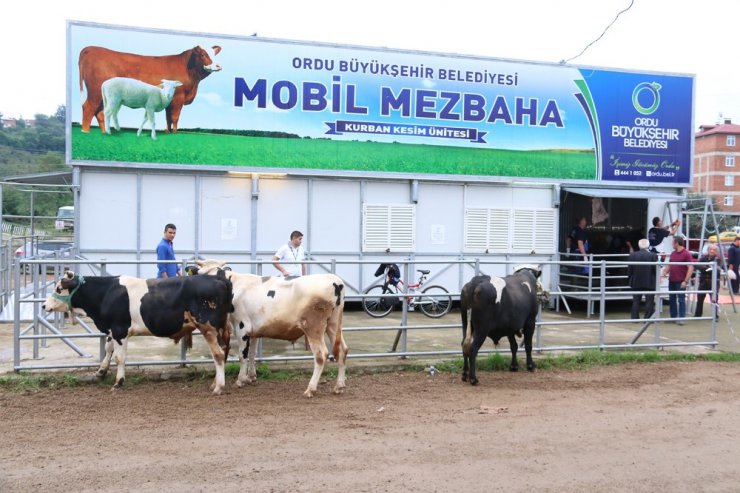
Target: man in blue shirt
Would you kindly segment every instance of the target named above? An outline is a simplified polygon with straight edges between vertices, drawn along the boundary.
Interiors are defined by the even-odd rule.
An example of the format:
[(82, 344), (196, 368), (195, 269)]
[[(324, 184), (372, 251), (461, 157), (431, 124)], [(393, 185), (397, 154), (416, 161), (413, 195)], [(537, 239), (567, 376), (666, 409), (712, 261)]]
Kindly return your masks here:
[[(156, 249), (157, 256), (157, 260), (176, 260), (173, 247), (173, 243), (176, 233), (176, 225), (169, 223), (164, 227), (164, 234), (163, 238), (158, 245)], [(157, 263), (158, 270), (157, 277), (160, 278), (167, 278), (181, 275), (178, 264), (172, 263)]]

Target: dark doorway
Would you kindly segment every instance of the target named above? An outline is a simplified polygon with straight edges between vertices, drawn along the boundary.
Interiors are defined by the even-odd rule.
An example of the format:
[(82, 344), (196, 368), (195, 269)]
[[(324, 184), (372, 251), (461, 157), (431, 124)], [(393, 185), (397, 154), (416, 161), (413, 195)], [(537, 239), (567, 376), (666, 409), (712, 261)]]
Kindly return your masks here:
[(628, 242), (636, 249), (638, 240), (646, 237), (647, 212), (648, 200), (643, 198), (630, 198), (628, 189), (624, 191), (624, 196), (616, 197), (612, 196), (604, 197), (594, 196), (576, 193), (571, 190), (562, 190), (560, 198), (560, 218), (559, 247), (560, 251), (565, 251), (565, 238), (581, 216), (585, 216), (587, 220), (587, 225), (586, 229), (589, 243), (589, 252), (596, 255), (609, 254), (629, 253)]

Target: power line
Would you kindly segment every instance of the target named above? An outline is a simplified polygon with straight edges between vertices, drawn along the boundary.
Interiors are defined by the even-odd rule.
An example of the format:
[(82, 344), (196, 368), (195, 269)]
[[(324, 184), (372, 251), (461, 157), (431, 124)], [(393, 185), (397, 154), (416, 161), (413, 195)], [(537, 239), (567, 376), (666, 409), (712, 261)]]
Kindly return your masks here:
[(600, 35), (594, 40), (584, 47), (582, 51), (577, 55), (566, 60), (562, 60), (558, 63), (562, 64), (560, 65), (568, 63), (584, 54), (587, 50), (589, 48), (601, 39), (606, 33), (612, 25), (616, 22), (620, 15), (628, 11), (633, 5), (635, 0), (631, 0), (629, 6), (617, 13), (615, 17), (606, 27)]

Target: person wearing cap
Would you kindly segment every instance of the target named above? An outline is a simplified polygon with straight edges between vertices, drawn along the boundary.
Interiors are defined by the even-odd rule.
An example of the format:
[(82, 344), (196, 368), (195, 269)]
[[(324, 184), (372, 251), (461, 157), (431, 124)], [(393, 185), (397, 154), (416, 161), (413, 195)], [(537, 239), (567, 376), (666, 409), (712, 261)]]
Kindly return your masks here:
[[(656, 287), (656, 262), (659, 260), (657, 254), (649, 250), (650, 245), (649, 240), (643, 238), (638, 241), (639, 250), (629, 253), (628, 262), (642, 262), (642, 264), (630, 264), (628, 267), (628, 274), (630, 287), (632, 291), (655, 291)], [(639, 319), (639, 310), (642, 297), (645, 296), (645, 319), (651, 318), (654, 312), (655, 300), (655, 293), (651, 294), (633, 294), (633, 298), (631, 312), (631, 319)]]

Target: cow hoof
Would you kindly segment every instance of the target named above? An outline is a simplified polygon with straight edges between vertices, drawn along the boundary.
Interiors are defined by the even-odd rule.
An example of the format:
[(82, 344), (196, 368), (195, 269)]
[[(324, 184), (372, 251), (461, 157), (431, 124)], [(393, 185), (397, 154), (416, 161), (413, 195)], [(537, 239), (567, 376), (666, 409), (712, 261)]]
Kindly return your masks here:
[(473, 380), (471, 378), (470, 383), (472, 386), (476, 386), (480, 383), (479, 382), (477, 379)]
[(337, 395), (342, 395), (344, 392), (345, 388), (343, 387), (336, 387), (333, 389), (333, 393)]
[(467, 382), (468, 380), (468, 376), (467, 374), (463, 374), (461, 377), (461, 379), (463, 382)]
[(511, 367), (510, 368), (510, 372), (518, 372), (518, 366), (513, 366)]
[(93, 375), (96, 377), (100, 379), (104, 378), (107, 374), (107, 370), (99, 370)]
[(314, 391), (310, 390), (312, 389), (307, 389), (304, 393), (303, 395), (308, 398), (312, 398), (314, 395)]
[(527, 369), (530, 372), (534, 372), (536, 368), (536, 365), (533, 365), (529, 366), (528, 364)]
[(223, 388), (221, 387), (214, 387), (213, 390), (212, 394), (215, 395), (221, 395), (223, 390)]

